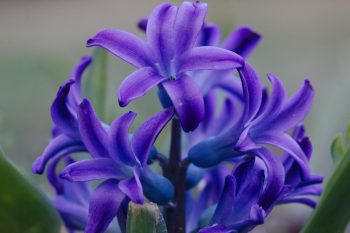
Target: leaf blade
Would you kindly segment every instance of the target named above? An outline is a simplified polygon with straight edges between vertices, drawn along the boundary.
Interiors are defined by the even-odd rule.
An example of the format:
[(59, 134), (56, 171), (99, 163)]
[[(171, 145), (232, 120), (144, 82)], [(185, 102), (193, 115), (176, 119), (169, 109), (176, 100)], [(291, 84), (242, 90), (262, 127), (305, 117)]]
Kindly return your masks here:
[(34, 233), (48, 233), (46, 232), (58, 233), (60, 229), (60, 219), (57, 212), (51, 205), (43, 193), (42, 193), (27, 180), (5, 157), (3, 152), (0, 147), (0, 188), (1, 186), (0, 195), (0, 232), (23, 233), (23, 232)]

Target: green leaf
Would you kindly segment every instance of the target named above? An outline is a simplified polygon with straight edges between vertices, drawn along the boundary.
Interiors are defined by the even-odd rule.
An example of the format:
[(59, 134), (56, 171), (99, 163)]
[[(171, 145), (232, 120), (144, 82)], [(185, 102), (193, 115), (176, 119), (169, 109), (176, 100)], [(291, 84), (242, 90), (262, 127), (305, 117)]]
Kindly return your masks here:
[(302, 232), (305, 233), (343, 233), (348, 224), (350, 220), (350, 153), (350, 149), (348, 149), (345, 154), (338, 163), (336, 168), (329, 180), (319, 203), (316, 209), (314, 214)]
[(157, 205), (153, 203), (145, 203), (144, 205), (140, 205), (130, 202), (128, 210), (127, 221), (126, 233), (167, 233), (166, 226), (162, 215)]
[(345, 151), (345, 147), (344, 142), (342, 135), (338, 135), (333, 141), (331, 145), (331, 154), (334, 164), (337, 164), (341, 159), (344, 155)]
[(105, 112), (107, 87), (107, 53), (104, 49), (100, 48), (95, 48), (93, 54), (93, 58), (91, 66), (90, 66), (88, 74), (84, 82), (84, 87), (83, 92), (85, 96), (87, 96), (92, 103), (97, 113), (102, 120), (106, 120)]
[(5, 157), (1, 147), (0, 150), (0, 232), (23, 233), (58, 233), (60, 229), (60, 219), (55, 209), (51, 205), (43, 193), (42, 193), (29, 182)]

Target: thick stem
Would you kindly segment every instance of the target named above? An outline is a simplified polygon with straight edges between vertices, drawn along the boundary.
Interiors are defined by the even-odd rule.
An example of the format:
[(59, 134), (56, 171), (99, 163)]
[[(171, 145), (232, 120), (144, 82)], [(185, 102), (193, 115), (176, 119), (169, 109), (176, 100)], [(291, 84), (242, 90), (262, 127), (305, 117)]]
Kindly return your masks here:
[(163, 167), (164, 176), (168, 178), (173, 184), (175, 188), (175, 193), (174, 197), (172, 201), (174, 205), (172, 206), (165, 207), (164, 215), (166, 223), (168, 229), (168, 233), (185, 233), (186, 229), (185, 215), (186, 205), (186, 173), (188, 165), (187, 163), (182, 163), (181, 158), (181, 127), (180, 123), (178, 119), (174, 119), (172, 122), (171, 137), (171, 142), (169, 160)]

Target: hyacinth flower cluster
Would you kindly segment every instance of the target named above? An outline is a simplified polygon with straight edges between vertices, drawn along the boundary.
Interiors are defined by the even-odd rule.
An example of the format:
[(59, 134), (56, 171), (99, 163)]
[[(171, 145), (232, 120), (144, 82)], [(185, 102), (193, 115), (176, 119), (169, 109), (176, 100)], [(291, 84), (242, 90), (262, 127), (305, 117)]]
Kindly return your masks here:
[[(138, 114), (127, 110), (110, 123), (102, 121), (96, 113), (89, 99), (83, 96), (82, 81), (85, 72), (93, 61), (91, 57), (83, 57), (59, 89), (51, 107), (51, 115), (53, 123), (52, 137), (44, 151), (33, 164), (33, 172), (39, 174), (46, 172), (48, 180), (56, 192), (53, 202), (69, 232), (82, 231), (90, 233), (115, 232), (125, 232), (128, 203), (143, 204), (150, 201), (160, 205), (169, 233), (182, 232), (220, 233), (247, 232), (263, 222), (276, 205), (291, 203), (301, 203), (315, 208), (316, 202), (309, 196), (317, 196), (321, 194), (322, 177), (311, 173), (309, 163), (312, 152), (312, 145), (303, 125), (304, 120), (311, 108), (314, 90), (307, 79), (295, 94), (288, 98), (282, 80), (271, 74), (267, 75), (272, 88), (265, 86), (254, 67), (246, 60), (261, 40), (261, 36), (250, 27), (240, 27), (221, 41), (220, 28), (216, 25), (206, 21), (207, 3), (193, 2), (183, 2), (179, 7), (164, 3), (156, 6), (148, 18), (139, 21), (139, 27), (145, 34), (145, 40), (124, 30), (104, 29), (87, 41), (87, 47), (100, 47), (135, 67), (135, 71), (125, 78), (117, 92), (119, 106), (124, 107), (147, 94), (152, 88), (157, 88), (159, 100), (163, 108), (146, 119), (131, 133), (131, 127)], [(159, 135), (168, 124), (171, 124), (170, 150), (161, 154), (154, 145)], [(86, 159), (74, 160), (75, 153), (86, 153)], [(62, 170), (58, 165), (62, 159), (67, 162)], [(97, 181), (97, 188), (92, 188), (90, 181)]]

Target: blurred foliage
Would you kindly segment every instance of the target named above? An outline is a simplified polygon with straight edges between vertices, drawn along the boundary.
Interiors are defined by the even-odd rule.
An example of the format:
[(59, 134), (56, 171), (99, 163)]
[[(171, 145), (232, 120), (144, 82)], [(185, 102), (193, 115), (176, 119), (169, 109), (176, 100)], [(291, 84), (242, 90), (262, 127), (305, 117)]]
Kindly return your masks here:
[(0, 185), (1, 189), (0, 196), (0, 232), (7, 233), (58, 233), (60, 226), (60, 219), (55, 209), (51, 205), (43, 193), (42, 193), (27, 180), (5, 157), (0, 147)]
[(343, 233), (345, 230), (350, 220), (350, 143), (350, 123), (347, 129), (347, 134), (345, 139), (340, 135), (335, 138), (331, 146), (331, 151), (332, 157), (337, 167), (328, 181), (326, 187), (316, 210), (311, 219), (304, 229), (302, 233)]
[(84, 80), (84, 94), (91, 100), (94, 107), (96, 111), (100, 118), (104, 121), (106, 120), (106, 112), (105, 107), (106, 109), (107, 89), (107, 53), (104, 49), (100, 48), (95, 48), (93, 55), (93, 61), (90, 66), (89, 71), (87, 76)]

